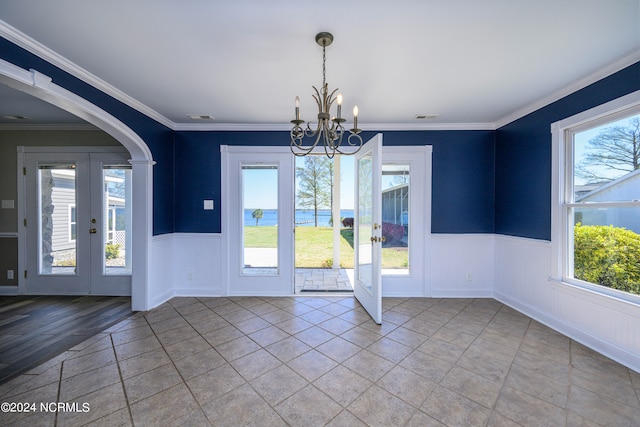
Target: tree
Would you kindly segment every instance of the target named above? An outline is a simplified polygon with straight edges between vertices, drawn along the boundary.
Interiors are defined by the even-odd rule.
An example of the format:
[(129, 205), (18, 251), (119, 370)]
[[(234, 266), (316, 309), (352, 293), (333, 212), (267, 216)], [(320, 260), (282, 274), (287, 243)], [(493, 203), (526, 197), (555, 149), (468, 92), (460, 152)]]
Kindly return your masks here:
[(298, 205), (301, 207), (314, 208), (314, 215), (315, 227), (318, 227), (318, 209), (323, 208), (330, 207), (332, 202), (333, 164), (332, 160), (324, 156), (317, 156), (309, 155), (304, 158), (304, 166), (296, 168), (296, 176), (298, 180), (298, 189), (297, 193)]
[[(605, 128), (595, 137), (588, 141), (588, 152), (584, 155), (584, 159), (576, 167), (576, 174), (590, 183), (598, 183), (607, 182), (633, 171), (640, 169), (640, 115), (630, 119), (628, 126), (614, 126)], [(616, 172), (614, 177), (610, 172)]]
[(260, 225), (259, 224), (259, 220), (263, 218), (264, 213), (262, 209), (254, 209), (252, 213), (252, 219), (253, 217), (256, 221), (256, 226)]

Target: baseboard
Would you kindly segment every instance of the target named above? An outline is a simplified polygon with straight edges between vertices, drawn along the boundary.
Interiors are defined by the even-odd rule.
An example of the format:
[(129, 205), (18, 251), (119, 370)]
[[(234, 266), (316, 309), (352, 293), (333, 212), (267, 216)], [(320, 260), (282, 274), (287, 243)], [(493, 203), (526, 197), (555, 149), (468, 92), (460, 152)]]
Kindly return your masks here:
[(435, 298), (494, 298), (494, 293), (490, 290), (475, 290), (477, 289), (469, 290), (460, 289), (452, 290), (442, 289), (440, 290), (431, 290), (430, 295), (428, 296)]
[(587, 332), (557, 319), (528, 305), (518, 302), (503, 294), (496, 292), (493, 297), (498, 301), (561, 333), (587, 347), (637, 372), (640, 372), (640, 355), (632, 353), (623, 348), (611, 344)]
[(15, 296), (19, 295), (18, 288), (18, 286), (0, 286), (0, 295), (7, 296)]

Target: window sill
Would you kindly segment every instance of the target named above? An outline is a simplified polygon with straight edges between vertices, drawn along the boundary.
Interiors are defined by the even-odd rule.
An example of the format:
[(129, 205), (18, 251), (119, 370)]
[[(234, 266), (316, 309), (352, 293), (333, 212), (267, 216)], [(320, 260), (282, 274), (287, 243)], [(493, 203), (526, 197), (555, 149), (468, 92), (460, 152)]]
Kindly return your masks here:
[(614, 289), (609, 288), (574, 279), (565, 278), (549, 277), (548, 281), (553, 284), (557, 285), (557, 289), (561, 291), (565, 291), (569, 289), (573, 289), (595, 298), (600, 298), (599, 301), (608, 300), (612, 302), (628, 304), (637, 308), (640, 307), (640, 295), (636, 295)]

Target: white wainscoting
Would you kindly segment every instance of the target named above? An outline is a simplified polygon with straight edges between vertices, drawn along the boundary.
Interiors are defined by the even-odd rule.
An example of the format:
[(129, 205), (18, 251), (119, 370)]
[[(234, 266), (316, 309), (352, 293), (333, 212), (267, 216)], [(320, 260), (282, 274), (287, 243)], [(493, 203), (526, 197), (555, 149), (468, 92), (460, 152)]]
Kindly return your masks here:
[(157, 306), (176, 296), (221, 296), (224, 288), (222, 283), (221, 268), (221, 235), (216, 233), (175, 233), (153, 237), (153, 274), (150, 299), (152, 308)]
[(173, 246), (174, 234), (165, 234), (152, 237), (151, 258), (151, 264), (148, 295), (149, 309), (153, 308), (171, 299), (174, 295), (174, 288), (175, 284), (173, 276), (174, 267), (173, 264)]
[(550, 279), (551, 263), (551, 246), (549, 242), (505, 236), (495, 236), (495, 298), (521, 312), (636, 371), (640, 371), (640, 306), (582, 288), (555, 281)]
[(426, 296), (443, 298), (448, 297), (493, 297), (494, 273), (494, 234), (432, 234), (427, 242), (426, 267), (428, 280), (426, 292)]
[[(429, 237), (426, 243), (426, 281), (425, 297), (492, 297), (640, 373), (640, 308), (636, 305), (581, 288), (550, 280), (551, 262), (551, 243), (544, 241), (506, 236), (482, 234), (436, 234)], [(151, 307), (155, 307), (176, 296), (223, 296), (227, 286), (222, 281), (222, 234), (175, 233), (153, 237), (152, 250), (153, 265), (150, 294)]]

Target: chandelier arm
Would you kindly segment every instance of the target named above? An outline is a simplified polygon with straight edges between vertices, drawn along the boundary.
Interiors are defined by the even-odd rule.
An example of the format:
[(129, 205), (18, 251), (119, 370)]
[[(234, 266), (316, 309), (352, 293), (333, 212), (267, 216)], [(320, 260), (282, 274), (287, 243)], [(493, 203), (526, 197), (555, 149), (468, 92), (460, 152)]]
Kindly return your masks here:
[(312, 96), (316, 102), (316, 103), (318, 107), (318, 112), (321, 113), (322, 111), (322, 101), (321, 103), (322, 97), (319, 92), (318, 89), (314, 86), (312, 86), (315, 92), (315, 96), (313, 93)]
[(337, 87), (336, 89), (331, 92), (331, 93), (327, 98), (327, 103), (326, 110), (328, 113), (332, 105), (335, 101), (336, 99), (334, 96), (335, 93), (338, 92), (339, 89)]
[[(354, 150), (356, 151), (351, 151), (348, 153), (343, 152), (339, 149), (335, 151), (337, 151), (341, 154), (353, 155), (360, 151), (363, 145), (363, 141), (361, 136), (358, 134), (354, 133), (350, 133), (347, 139), (347, 143), (352, 147), (356, 146), (358, 147)], [(357, 140), (356, 142), (352, 142), (351, 139), (353, 138)]]
[[(293, 154), (297, 156), (305, 156), (311, 153), (315, 148), (319, 142), (319, 138), (317, 138), (314, 144), (308, 147), (303, 146), (303, 141), (304, 135), (299, 135), (301, 134), (295, 135), (292, 130), (291, 135), (291, 139), (290, 148)], [(295, 151), (298, 150), (298, 152)]]

